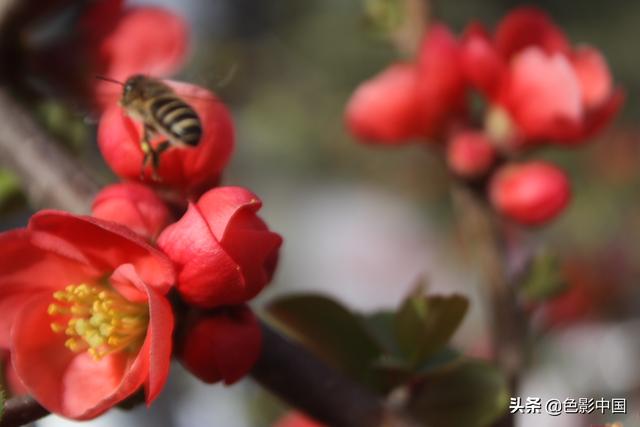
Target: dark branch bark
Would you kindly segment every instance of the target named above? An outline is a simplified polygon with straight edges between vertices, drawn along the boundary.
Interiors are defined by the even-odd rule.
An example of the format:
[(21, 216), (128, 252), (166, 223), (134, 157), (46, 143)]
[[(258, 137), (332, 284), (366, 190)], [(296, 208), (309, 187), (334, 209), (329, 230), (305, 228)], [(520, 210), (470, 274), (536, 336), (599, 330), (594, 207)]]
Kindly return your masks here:
[(332, 426), (340, 427), (345, 426), (416, 426), (416, 423), (385, 407), (382, 400), (366, 389), (354, 383), (328, 366), (300, 347), (272, 330), (269, 326), (263, 325), (264, 350), (251, 374), (260, 384), (285, 400), (291, 402), (291, 396), (296, 396), (296, 406), (314, 418)]
[(31, 397), (17, 397), (8, 400), (5, 405), (4, 413), (0, 421), (0, 427), (16, 427), (33, 422), (49, 414), (50, 413)]
[(62, 209), (80, 213), (87, 213), (92, 197), (99, 188), (96, 181), (68, 154), (58, 148), (54, 142), (41, 129), (25, 109), (14, 101), (6, 91), (0, 88), (0, 165), (11, 170), (20, 178), (23, 188), (34, 206)]

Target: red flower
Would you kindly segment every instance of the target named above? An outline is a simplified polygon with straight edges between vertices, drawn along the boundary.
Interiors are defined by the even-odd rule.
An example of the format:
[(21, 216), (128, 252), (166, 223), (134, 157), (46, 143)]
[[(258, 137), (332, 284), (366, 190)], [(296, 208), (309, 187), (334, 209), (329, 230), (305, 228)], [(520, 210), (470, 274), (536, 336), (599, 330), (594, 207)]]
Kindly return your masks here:
[(53, 211), (44, 211), (33, 216), (27, 228), (0, 234), (0, 348), (10, 348), (13, 366), (28, 392), (50, 411), (75, 419), (89, 419), (104, 412), (145, 385), (148, 403), (153, 401), (163, 387), (168, 374), (172, 343), (173, 317), (171, 307), (164, 296), (174, 281), (173, 267), (168, 259), (126, 228), (110, 222)]
[[(489, 114), (490, 118), (497, 115), (501, 120), (489, 120), (489, 134), (497, 134), (516, 143), (521, 140), (533, 142), (549, 140), (568, 143), (581, 141), (593, 135), (607, 124), (619, 109), (624, 98), (620, 89), (614, 89), (611, 76), (605, 60), (597, 50), (589, 47), (572, 48), (561, 30), (543, 12), (531, 7), (522, 7), (508, 14), (499, 25), (493, 38), (478, 24), (473, 24), (467, 29), (462, 48), (462, 67), (469, 82), (488, 97), (492, 105)], [(495, 129), (492, 124), (499, 123), (499, 129)]]
[(472, 178), (481, 176), (488, 172), (496, 157), (496, 151), (490, 140), (484, 133), (475, 131), (464, 131), (455, 134), (449, 143), (447, 151), (447, 159), (449, 167), (453, 172), (463, 177)]
[(201, 197), (197, 203), (190, 203), (186, 213), (181, 219), (164, 230), (158, 240), (158, 245), (178, 267), (177, 289), (186, 301), (197, 306), (208, 308), (224, 305), (240, 304), (253, 297), (270, 281), (276, 265), (278, 252), (282, 240), (279, 235), (270, 231), (267, 226), (256, 214), (261, 206), (260, 200), (248, 190), (238, 187), (221, 187), (210, 190)]
[(249, 372), (257, 360), (262, 346), (262, 337), (259, 324), (255, 316), (247, 306), (237, 306), (224, 308), (213, 313), (199, 314), (194, 318), (189, 320), (186, 326), (185, 335), (177, 352), (178, 356), (186, 368), (197, 377), (207, 383), (214, 383), (222, 380), (227, 384), (231, 384), (243, 377)]
[[(115, 173), (123, 179), (134, 180), (143, 180), (155, 186), (177, 191), (188, 196), (197, 195), (218, 182), (221, 173), (230, 158), (234, 143), (233, 125), (227, 107), (210, 92), (195, 85), (171, 82), (171, 86), (197, 111), (203, 127), (203, 134), (198, 145), (192, 148), (171, 147), (161, 154), (157, 180), (152, 179), (152, 169), (149, 164), (141, 177), (144, 156), (140, 143), (142, 136), (142, 124), (128, 117), (119, 106), (113, 105), (106, 109), (100, 120), (98, 132), (98, 144), (106, 161)], [(158, 144), (163, 138), (158, 136), (152, 144)]]
[(521, 223), (529, 225), (535, 225), (543, 223), (557, 216), (566, 206), (570, 198), (570, 187), (567, 178), (562, 170), (551, 164), (540, 161), (517, 164), (509, 164), (499, 169), (492, 177), (490, 184), (490, 199), (495, 209), (504, 216)]
[(95, 198), (92, 208), (92, 215), (97, 218), (118, 223), (126, 226), (149, 241), (154, 240), (159, 234), (170, 222), (170, 214), (166, 205), (149, 187), (136, 183), (121, 183), (104, 187)]
[(324, 424), (319, 423), (300, 412), (295, 411), (291, 411), (283, 417), (278, 420), (272, 427), (324, 427)]
[[(103, 0), (96, 3), (84, 14), (79, 23), (79, 34), (82, 34), (82, 42), (94, 74), (102, 75), (123, 81), (133, 74), (146, 74), (158, 77), (170, 76), (179, 70), (184, 62), (188, 47), (189, 32), (186, 22), (176, 14), (160, 8), (150, 7), (123, 8), (123, 0)], [(107, 82), (94, 81), (94, 89), (99, 103), (104, 106), (113, 99), (114, 85)]]
[(465, 93), (463, 76), (459, 64), (459, 44), (445, 25), (436, 24), (432, 26), (424, 38), (416, 63), (400, 63), (392, 65), (375, 77), (361, 84), (353, 94), (346, 107), (345, 118), (348, 129), (356, 137), (366, 142), (375, 142), (387, 144), (398, 144), (412, 138), (428, 138), (438, 136), (445, 128), (452, 117), (463, 109)]

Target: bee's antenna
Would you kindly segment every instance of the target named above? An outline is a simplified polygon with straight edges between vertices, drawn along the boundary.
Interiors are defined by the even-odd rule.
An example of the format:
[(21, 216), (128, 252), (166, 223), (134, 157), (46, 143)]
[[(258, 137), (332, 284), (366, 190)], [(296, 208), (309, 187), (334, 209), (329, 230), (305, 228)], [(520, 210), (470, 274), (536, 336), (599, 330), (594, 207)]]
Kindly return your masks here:
[(122, 86), (125, 84), (115, 79), (104, 76), (96, 75), (95, 77), (96, 79), (105, 81), (121, 85)]

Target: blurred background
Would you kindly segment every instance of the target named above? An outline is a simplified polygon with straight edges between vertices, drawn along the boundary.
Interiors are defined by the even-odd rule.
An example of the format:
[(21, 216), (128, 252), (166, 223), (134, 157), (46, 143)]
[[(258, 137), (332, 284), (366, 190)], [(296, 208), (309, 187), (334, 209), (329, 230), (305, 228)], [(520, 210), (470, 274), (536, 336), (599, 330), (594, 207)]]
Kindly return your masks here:
[[(234, 114), (237, 135), (235, 152), (223, 183), (249, 187), (264, 200), (263, 218), (286, 239), (275, 280), (259, 297), (256, 308), (280, 295), (298, 292), (329, 294), (353, 309), (364, 311), (395, 307), (419, 279), (425, 278), (431, 291), (464, 294), (472, 299), (471, 309), (454, 342), (467, 353), (482, 355), (488, 346), (487, 319), (478, 287), (481, 276), (457, 227), (450, 191), (451, 181), (438, 149), (422, 144), (390, 149), (359, 145), (346, 134), (343, 124), (343, 107), (354, 88), (399, 56), (395, 48), (370, 25), (363, 1), (321, 0), (169, 0), (147, 1), (127, 1), (127, 5), (159, 5), (180, 14), (192, 25), (192, 41), (187, 66), (174, 78), (205, 86), (217, 92)], [(544, 149), (540, 155), (560, 163), (571, 176), (574, 198), (569, 210), (549, 226), (529, 232), (529, 237), (557, 257), (566, 293), (548, 302), (533, 316), (537, 332), (531, 367), (518, 395), (543, 398), (628, 397), (628, 415), (617, 418), (529, 415), (518, 417), (518, 426), (587, 426), (594, 422), (619, 421), (631, 426), (640, 424), (640, 296), (638, 282), (640, 247), (640, 163), (637, 92), (640, 85), (640, 60), (635, 43), (640, 22), (640, 2), (619, 1), (535, 2), (549, 13), (574, 43), (586, 42), (601, 49), (618, 84), (626, 89), (627, 101), (616, 123), (586, 147), (575, 150)], [(175, 366), (169, 385), (148, 416), (145, 407), (129, 412), (117, 411), (88, 425), (219, 426), (236, 427), (269, 426), (286, 408), (248, 379), (230, 387), (202, 385)], [(61, 144), (106, 180), (115, 180), (100, 158), (95, 141), (95, 119), (53, 98), (40, 100), (33, 108), (42, 125), (58, 136)], [(460, 32), (470, 20), (479, 20), (491, 26), (520, 1), (431, 1), (431, 16)], [(32, 210), (21, 190), (21, 183), (8, 171), (0, 169), (0, 230), (24, 225)], [(73, 425), (51, 417), (37, 425)]]

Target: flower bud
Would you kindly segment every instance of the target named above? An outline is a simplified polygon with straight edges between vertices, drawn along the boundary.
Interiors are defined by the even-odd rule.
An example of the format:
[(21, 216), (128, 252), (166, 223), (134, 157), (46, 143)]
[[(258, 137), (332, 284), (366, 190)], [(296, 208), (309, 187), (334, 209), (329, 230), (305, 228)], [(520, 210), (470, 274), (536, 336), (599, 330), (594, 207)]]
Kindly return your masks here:
[(324, 424), (321, 424), (302, 413), (297, 411), (289, 411), (286, 415), (279, 419), (272, 427), (324, 427)]
[(467, 178), (472, 178), (484, 175), (492, 165), (496, 156), (496, 151), (490, 140), (483, 132), (471, 131), (465, 131), (456, 134), (449, 143), (447, 151), (447, 159), (449, 167), (455, 174)]
[(261, 206), (261, 201), (253, 194), (244, 188), (236, 187), (220, 187), (208, 191), (195, 204), (191, 203), (181, 219), (164, 230), (158, 240), (158, 245), (174, 263), (178, 270), (177, 290), (185, 300), (191, 304), (205, 308), (210, 308), (226, 305), (240, 304), (252, 298), (270, 281), (277, 262), (278, 251), (282, 241), (279, 235), (270, 231), (265, 223), (256, 214)]
[[(141, 145), (143, 134), (143, 124), (130, 118), (120, 106), (113, 104), (101, 115), (98, 132), (98, 144), (107, 163), (116, 174), (124, 179), (144, 182), (164, 190), (172, 190), (183, 196), (197, 196), (218, 182), (221, 173), (230, 158), (234, 143), (234, 133), (230, 115), (225, 105), (209, 91), (194, 85), (174, 82), (170, 84), (178, 96), (183, 98), (198, 113), (203, 133), (196, 147), (178, 147), (170, 145), (168, 149), (159, 155), (159, 168), (154, 172), (150, 164), (143, 168), (144, 155)], [(167, 139), (156, 134), (151, 144), (155, 146)]]
[(507, 165), (498, 170), (492, 177), (489, 188), (491, 203), (500, 214), (517, 222), (528, 225), (538, 225), (553, 219), (564, 209), (570, 198), (570, 185), (563, 171), (554, 165), (540, 161)]
[(390, 144), (402, 143), (411, 138), (417, 136), (416, 117), (418, 102), (416, 91), (417, 87), (417, 69), (414, 65), (399, 63), (391, 66), (376, 76), (360, 85), (352, 96), (346, 108), (346, 123), (348, 128), (353, 135), (365, 142), (376, 142)]
[(249, 372), (257, 360), (262, 346), (262, 337), (259, 323), (250, 309), (244, 306), (226, 307), (214, 313), (200, 314), (189, 320), (180, 346), (178, 350), (178, 356), (185, 367), (193, 374), (201, 380), (207, 383), (214, 383), (222, 380), (227, 384), (231, 384), (237, 381)]
[(92, 208), (92, 213), (94, 217), (118, 223), (126, 226), (149, 241), (154, 240), (159, 234), (170, 222), (170, 213), (164, 202), (148, 187), (141, 184), (129, 182), (111, 185), (102, 189), (95, 198)]

